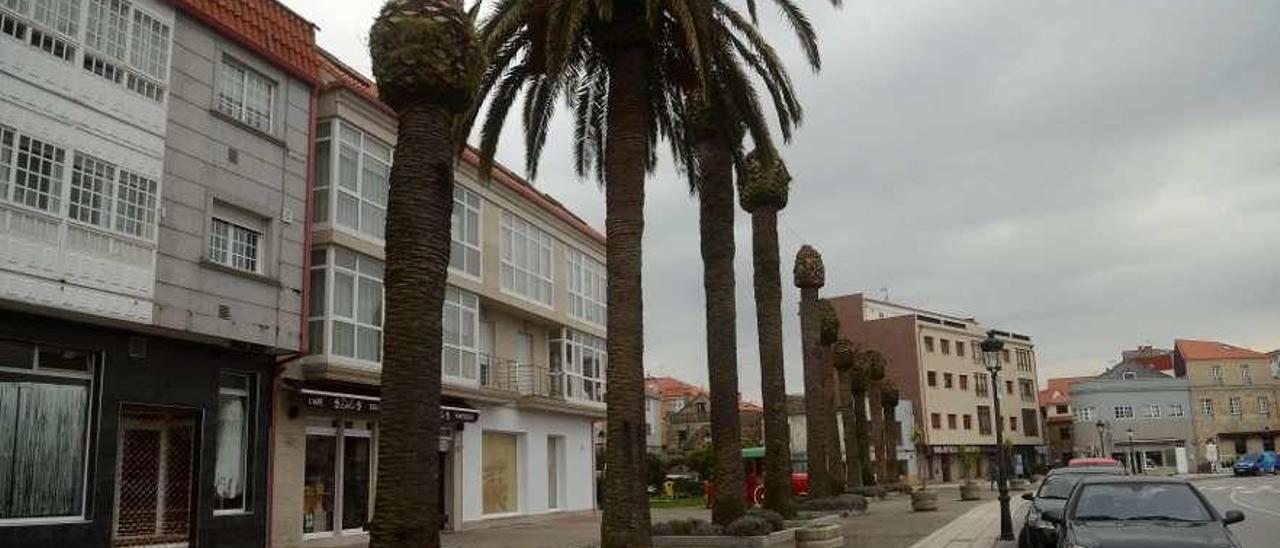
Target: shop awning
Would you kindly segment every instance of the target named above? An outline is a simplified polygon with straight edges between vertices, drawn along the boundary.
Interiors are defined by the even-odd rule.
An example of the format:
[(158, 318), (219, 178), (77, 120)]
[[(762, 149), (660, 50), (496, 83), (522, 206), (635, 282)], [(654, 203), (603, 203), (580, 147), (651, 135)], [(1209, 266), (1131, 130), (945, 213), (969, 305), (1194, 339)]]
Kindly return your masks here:
[[(293, 381), (287, 383), (302, 396), (303, 405), (310, 408), (322, 409), (342, 413), (378, 413), (380, 409), (380, 392), (377, 387), (358, 385), (349, 385), (330, 382)], [(478, 420), (480, 412), (462, 399), (448, 396), (441, 396), (440, 417), (442, 425), (474, 422)]]

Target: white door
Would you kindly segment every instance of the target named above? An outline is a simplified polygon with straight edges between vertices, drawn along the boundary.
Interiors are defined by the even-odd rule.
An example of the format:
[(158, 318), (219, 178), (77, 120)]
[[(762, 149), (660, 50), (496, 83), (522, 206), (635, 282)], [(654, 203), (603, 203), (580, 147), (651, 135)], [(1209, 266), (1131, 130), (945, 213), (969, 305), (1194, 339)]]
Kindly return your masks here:
[(547, 436), (547, 471), (548, 483), (547, 487), (548, 499), (548, 509), (559, 509), (559, 470), (560, 438), (557, 436)]

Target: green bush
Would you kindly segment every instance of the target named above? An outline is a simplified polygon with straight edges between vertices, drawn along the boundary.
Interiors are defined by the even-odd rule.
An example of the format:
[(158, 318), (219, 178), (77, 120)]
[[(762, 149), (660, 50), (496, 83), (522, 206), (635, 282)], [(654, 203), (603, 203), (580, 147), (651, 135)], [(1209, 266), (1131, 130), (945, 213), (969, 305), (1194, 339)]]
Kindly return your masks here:
[(831, 512), (842, 512), (865, 511), (869, 505), (866, 497), (854, 494), (845, 494), (840, 496), (816, 499), (811, 499), (803, 501), (799, 504), (800, 509), (808, 511)]
[(655, 536), (718, 536), (723, 534), (723, 529), (719, 526), (700, 519), (678, 519), (665, 522), (654, 523), (651, 529), (651, 534)]
[(768, 522), (774, 531), (780, 531), (785, 529), (785, 520), (782, 515), (775, 511), (763, 508), (754, 508), (747, 511), (745, 515), (762, 518)]
[(752, 536), (763, 536), (768, 535), (774, 531), (769, 521), (759, 516), (745, 515), (735, 520), (729, 524), (725, 531), (728, 535), (741, 537)]
[(716, 524), (700, 520), (693, 520), (700, 522), (691, 530), (690, 535), (695, 536), (720, 536), (724, 534), (724, 529), (720, 526)]

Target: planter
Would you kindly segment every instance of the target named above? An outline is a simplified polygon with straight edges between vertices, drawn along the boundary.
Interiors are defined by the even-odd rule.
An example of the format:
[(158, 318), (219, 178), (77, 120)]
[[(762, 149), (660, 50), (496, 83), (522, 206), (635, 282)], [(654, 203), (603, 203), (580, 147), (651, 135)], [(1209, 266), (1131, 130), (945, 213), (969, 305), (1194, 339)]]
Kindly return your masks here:
[(921, 490), (911, 494), (912, 508), (915, 511), (935, 511), (938, 509), (937, 494), (933, 492)]
[(1013, 491), (1024, 491), (1028, 489), (1030, 485), (1027, 479), (1021, 478), (1015, 478), (1010, 480), (1009, 481), (1009, 489)]
[(980, 486), (975, 483), (968, 483), (960, 485), (960, 494), (961, 500), (968, 501), (979, 500), (981, 497)]
[(840, 548), (844, 547), (843, 531), (841, 525), (834, 523), (824, 523), (806, 527), (796, 530), (796, 548)]
[(822, 512), (800, 511), (797, 515), (796, 519), (786, 520), (784, 525), (788, 529), (800, 529), (816, 525), (832, 523), (837, 523), (843, 515), (839, 512)]
[(652, 536), (652, 544), (654, 548), (791, 548), (796, 547), (796, 529), (787, 529), (764, 536), (748, 537), (724, 536)]

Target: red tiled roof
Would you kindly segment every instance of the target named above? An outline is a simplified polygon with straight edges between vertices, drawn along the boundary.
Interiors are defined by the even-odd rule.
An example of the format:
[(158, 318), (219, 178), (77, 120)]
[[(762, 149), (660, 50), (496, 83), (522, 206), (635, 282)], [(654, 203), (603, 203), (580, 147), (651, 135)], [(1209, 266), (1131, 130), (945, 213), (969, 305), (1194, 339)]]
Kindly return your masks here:
[(1063, 404), (1068, 404), (1070, 401), (1070, 388), (1073, 383), (1094, 379), (1090, 376), (1080, 376), (1078, 377), (1052, 378), (1047, 381), (1048, 387), (1044, 390), (1039, 391), (1039, 406), (1043, 406)]
[(353, 68), (343, 63), (327, 51), (317, 47), (318, 72), (323, 91), (339, 88), (347, 89), (360, 96), (389, 115), (394, 117), (395, 113), (393, 109), (381, 101), (376, 85)]
[(284, 69), (296, 77), (314, 85), (316, 81), (318, 62), (315, 50), (314, 25), (296, 13), (274, 0), (169, 0), (173, 5)]
[(1156, 371), (1171, 371), (1175, 368), (1172, 354), (1162, 354), (1164, 355), (1133, 357), (1129, 358), (1129, 361), (1140, 363), (1149, 370)]
[(1192, 361), (1199, 360), (1242, 359), (1265, 359), (1268, 355), (1251, 350), (1214, 341), (1207, 341), (1179, 339), (1175, 343), (1175, 350), (1186, 360)]
[(688, 397), (696, 397), (705, 394), (706, 390), (700, 387), (669, 377), (648, 377), (645, 381), (646, 387), (655, 391), (663, 398)]

